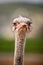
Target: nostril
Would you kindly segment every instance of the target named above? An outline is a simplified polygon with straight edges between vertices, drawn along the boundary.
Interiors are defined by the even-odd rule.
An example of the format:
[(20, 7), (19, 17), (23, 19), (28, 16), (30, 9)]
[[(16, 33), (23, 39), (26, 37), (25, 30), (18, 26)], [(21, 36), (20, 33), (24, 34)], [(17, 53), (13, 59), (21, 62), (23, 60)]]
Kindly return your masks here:
[(26, 27), (26, 25), (23, 25), (23, 27)]

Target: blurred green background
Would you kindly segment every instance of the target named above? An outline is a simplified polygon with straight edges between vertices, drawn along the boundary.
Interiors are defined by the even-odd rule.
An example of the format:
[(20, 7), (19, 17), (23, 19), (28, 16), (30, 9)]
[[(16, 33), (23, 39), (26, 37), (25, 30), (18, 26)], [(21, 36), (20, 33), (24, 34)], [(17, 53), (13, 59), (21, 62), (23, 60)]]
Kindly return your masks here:
[[(31, 38), (29, 39), (27, 39), (26, 42), (25, 52), (28, 53), (43, 53), (43, 39), (41, 38), (33, 38), (35, 39)], [(14, 52), (14, 46), (15, 48), (14, 44), (14, 40), (12, 40), (0, 39), (0, 52), (5, 52), (9, 53), (10, 51), (10, 53)]]
[(43, 4), (33, 4), (19, 3), (11, 3), (7, 4), (0, 4), (0, 53), (13, 53), (14, 51), (15, 44), (13, 43), (15, 43), (14, 40), (14, 34), (13, 36), (14, 33), (12, 31), (12, 23), (13, 19), (19, 15), (25, 16), (31, 18), (32, 20), (32, 31), (31, 32), (27, 37), (25, 51), (25, 53), (43, 53)]

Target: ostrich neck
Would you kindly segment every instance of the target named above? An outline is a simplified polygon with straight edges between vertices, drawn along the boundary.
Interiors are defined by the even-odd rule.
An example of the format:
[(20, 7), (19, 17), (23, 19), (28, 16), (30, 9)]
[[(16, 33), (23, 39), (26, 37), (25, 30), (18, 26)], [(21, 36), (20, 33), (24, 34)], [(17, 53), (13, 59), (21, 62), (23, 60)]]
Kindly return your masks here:
[(26, 34), (25, 33), (23, 34), (19, 33), (21, 34), (15, 34), (15, 48), (14, 61), (14, 65), (24, 65), (24, 54), (25, 42), (25, 38)]

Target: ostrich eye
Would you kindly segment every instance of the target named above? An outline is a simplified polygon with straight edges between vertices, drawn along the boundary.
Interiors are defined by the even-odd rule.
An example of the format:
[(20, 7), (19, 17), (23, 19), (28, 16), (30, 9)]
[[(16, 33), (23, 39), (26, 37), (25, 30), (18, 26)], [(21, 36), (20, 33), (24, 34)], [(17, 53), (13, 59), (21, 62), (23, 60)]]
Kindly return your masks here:
[(15, 26), (21, 23), (17, 22), (14, 22), (13, 25)]
[(27, 22), (27, 23), (29, 27), (32, 23), (33, 22)]
[(31, 23), (29, 22), (27, 22), (27, 24), (29, 27)]
[(16, 25), (16, 23), (13, 23), (13, 25)]
[(28, 25), (30, 26), (31, 23), (29, 21)]

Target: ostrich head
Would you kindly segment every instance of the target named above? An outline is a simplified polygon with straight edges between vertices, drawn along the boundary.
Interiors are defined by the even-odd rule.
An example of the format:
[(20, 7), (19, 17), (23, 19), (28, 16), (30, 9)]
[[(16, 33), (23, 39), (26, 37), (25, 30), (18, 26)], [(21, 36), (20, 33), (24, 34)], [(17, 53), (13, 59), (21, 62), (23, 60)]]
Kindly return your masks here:
[(13, 22), (13, 31), (15, 32), (19, 32), (21, 36), (22, 32), (23, 34), (28, 32), (29, 31), (30, 32), (31, 23), (32, 23), (30, 19), (25, 17), (19, 16), (19, 17), (14, 19)]

